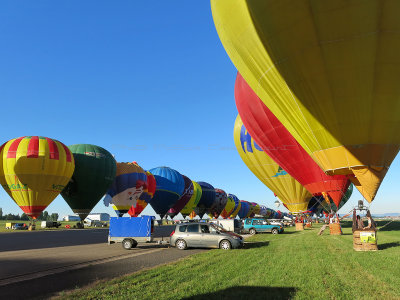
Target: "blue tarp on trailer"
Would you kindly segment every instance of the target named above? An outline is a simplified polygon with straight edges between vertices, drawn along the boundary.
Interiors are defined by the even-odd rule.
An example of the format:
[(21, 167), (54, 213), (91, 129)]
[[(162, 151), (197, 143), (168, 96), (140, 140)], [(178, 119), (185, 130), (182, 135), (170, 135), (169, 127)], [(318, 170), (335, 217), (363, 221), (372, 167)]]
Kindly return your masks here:
[(142, 216), (140, 217), (111, 217), (110, 220), (109, 237), (151, 237), (151, 231), (153, 216)]

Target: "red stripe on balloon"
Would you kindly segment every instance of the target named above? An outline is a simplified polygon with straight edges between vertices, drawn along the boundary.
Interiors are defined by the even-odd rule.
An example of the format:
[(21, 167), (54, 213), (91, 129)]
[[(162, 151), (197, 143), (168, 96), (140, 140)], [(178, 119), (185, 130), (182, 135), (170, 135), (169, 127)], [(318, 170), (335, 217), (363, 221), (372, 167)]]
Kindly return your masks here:
[(20, 207), (26, 215), (27, 215), (33, 218), (34, 219), (36, 219), (42, 212), (47, 206), (20, 206)]
[(72, 160), (71, 155), (72, 155), (68, 147), (67, 147), (62, 143), (60, 141), (60, 143), (63, 147), (66, 153), (67, 158), (67, 162), (72, 162)]
[(32, 136), (28, 144), (27, 157), (30, 158), (38, 158), (39, 154), (39, 140), (38, 136)]
[(55, 141), (49, 138), (46, 138), (49, 148), (49, 158), (52, 159), (59, 160), (59, 153), (57, 145)]
[(21, 141), (24, 137), (21, 137), (13, 141), (7, 153), (7, 158), (16, 158), (16, 153), (19, 145)]

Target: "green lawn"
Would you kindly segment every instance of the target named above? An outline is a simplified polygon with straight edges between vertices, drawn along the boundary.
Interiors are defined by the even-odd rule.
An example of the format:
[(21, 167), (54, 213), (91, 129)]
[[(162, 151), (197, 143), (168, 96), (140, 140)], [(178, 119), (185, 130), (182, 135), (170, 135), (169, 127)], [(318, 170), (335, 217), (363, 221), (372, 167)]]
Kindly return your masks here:
[[(10, 222), (13, 223), (24, 223), (28, 225), (29, 225), (29, 221), (13, 220), (0, 220), (0, 232), (23, 232), (27, 230), (16, 230), (6, 229), (6, 223)], [(41, 228), (41, 221), (37, 221), (36, 224), (36, 230), (55, 230), (66, 229), (65, 226), (70, 224), (71, 228), (78, 222), (74, 221), (70, 222), (60, 221), (61, 225), (59, 228)]]
[(233, 299), (237, 298), (248, 299), (318, 299), (400, 299), (400, 222), (394, 222), (378, 233), (379, 252), (354, 252), (352, 246), (351, 223), (346, 223), (343, 236), (329, 236), (329, 229), (321, 236), (317, 236), (320, 227), (296, 233), (293, 228), (280, 235), (258, 234), (248, 239), (249, 244), (243, 249), (227, 251), (213, 250), (192, 256), (178, 262), (98, 284), (87, 289), (61, 294), (61, 299), (182, 299), (186, 298), (197, 299)]

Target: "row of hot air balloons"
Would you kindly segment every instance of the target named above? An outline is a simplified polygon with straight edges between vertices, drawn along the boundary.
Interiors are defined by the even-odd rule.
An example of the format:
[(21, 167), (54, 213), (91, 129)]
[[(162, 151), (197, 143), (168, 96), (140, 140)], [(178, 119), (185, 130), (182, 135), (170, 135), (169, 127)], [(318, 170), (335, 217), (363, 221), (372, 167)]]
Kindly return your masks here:
[(166, 167), (160, 167), (145, 171), (135, 162), (129, 163), (117, 162), (108, 150), (98, 146), (87, 144), (76, 144), (68, 147), (56, 140), (44, 137), (34, 136), (27, 136), (10, 140), (0, 147), (0, 182), (5, 190), (21, 209), (32, 219), (36, 219), (43, 211), (60, 193), (74, 212), (83, 220), (105, 194), (104, 202), (107, 206), (111, 203), (118, 216), (122, 216), (126, 213), (134, 217), (138, 216), (149, 203), (158, 215), (162, 217), (167, 215), (172, 218), (180, 213), (185, 217), (198, 215), (202, 218), (206, 213), (211, 217), (233, 218), (237, 216), (243, 218), (257, 214), (272, 218), (281, 218), (282, 214), (263, 206), (238, 199), (235, 195), (227, 193), (221, 189), (216, 189), (210, 184), (206, 182), (195, 182), (173, 169)]
[[(373, 201), (383, 179), (400, 148), (400, 91), (398, 87), (400, 52), (400, 43), (398, 37), (400, 25), (400, 1), (292, 1), (210, 0), (214, 23), (223, 46), (239, 72), (235, 88), (236, 104), (245, 129), (265, 153), (282, 169), (292, 177), (290, 194), (275, 192), (281, 200), (294, 210), (306, 209), (306, 198), (323, 196), (328, 204), (332, 199), (336, 207), (340, 207), (340, 199), (344, 197), (350, 180), (368, 202)], [(274, 184), (270, 178), (259, 178), (271, 188)], [(293, 202), (300, 203), (298, 207), (291, 206)], [(304, 187), (306, 192), (298, 184)]]

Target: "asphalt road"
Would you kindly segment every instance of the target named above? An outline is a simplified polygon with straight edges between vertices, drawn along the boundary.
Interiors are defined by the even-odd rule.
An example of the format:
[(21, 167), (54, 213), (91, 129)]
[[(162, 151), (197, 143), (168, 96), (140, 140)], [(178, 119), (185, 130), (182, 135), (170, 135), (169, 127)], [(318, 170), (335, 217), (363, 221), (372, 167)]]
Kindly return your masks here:
[[(67, 289), (73, 289), (81, 287), (101, 279), (108, 279), (138, 271), (142, 269), (164, 264), (204, 250), (192, 249), (181, 251), (171, 248), (166, 245), (160, 245), (149, 243), (139, 244), (137, 248), (130, 250), (124, 250), (120, 244), (107, 245), (108, 229), (94, 229), (92, 230), (75, 230), (28, 232), (5, 233), (0, 235), (0, 299), (41, 299), (49, 297), (55, 293)], [(155, 227), (154, 235), (168, 237), (174, 226)]]

